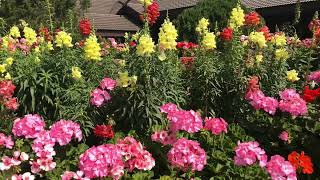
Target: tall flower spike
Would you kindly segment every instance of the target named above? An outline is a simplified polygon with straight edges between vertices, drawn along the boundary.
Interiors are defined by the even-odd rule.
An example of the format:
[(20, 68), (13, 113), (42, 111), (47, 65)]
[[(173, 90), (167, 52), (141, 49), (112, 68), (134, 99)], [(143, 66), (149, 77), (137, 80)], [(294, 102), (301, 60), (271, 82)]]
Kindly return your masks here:
[(166, 19), (162, 25), (161, 29), (160, 27), (159, 38), (159, 43), (160, 47), (164, 49), (165, 51), (166, 49), (169, 50), (176, 49), (177, 42), (176, 42), (178, 35), (177, 31), (175, 28), (175, 27), (169, 19)]

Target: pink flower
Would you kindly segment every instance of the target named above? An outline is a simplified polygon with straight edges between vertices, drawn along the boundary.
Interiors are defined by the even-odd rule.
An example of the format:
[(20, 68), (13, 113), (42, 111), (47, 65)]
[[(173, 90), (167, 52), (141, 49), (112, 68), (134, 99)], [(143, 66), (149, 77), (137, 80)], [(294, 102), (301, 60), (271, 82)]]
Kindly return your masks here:
[(223, 132), (227, 133), (227, 129), (228, 123), (222, 118), (206, 118), (205, 121), (205, 125), (204, 129), (208, 130), (212, 132), (212, 134), (217, 135), (218, 135)]
[(110, 78), (105, 78), (101, 81), (100, 86), (103, 90), (112, 90), (116, 87), (117, 83), (116, 80), (114, 80)]
[(267, 171), (270, 175), (272, 179), (273, 180), (286, 180), (297, 180), (296, 174), (296, 170), (295, 169), (289, 161), (284, 161), (286, 160), (282, 157), (278, 155), (274, 155), (276, 156), (272, 156), (270, 160), (267, 164), (266, 169), (267, 167)]
[(168, 131), (161, 131), (159, 132), (155, 132), (151, 137), (152, 141), (159, 142), (164, 145), (170, 145), (174, 144), (177, 140), (176, 138), (176, 134), (174, 133), (170, 133), (170, 135)]
[(111, 98), (110, 94), (106, 91), (102, 90), (98, 88), (96, 88), (91, 94), (91, 101), (90, 99), (91, 104), (97, 107), (103, 106), (102, 105), (102, 104), (110, 100), (111, 100)]
[(65, 171), (63, 175), (61, 175), (62, 180), (69, 180), (73, 179), (80, 180), (90, 180), (90, 179), (82, 176), (85, 174), (81, 171), (77, 171), (76, 173), (71, 171)]
[(13, 111), (17, 110), (19, 105), (17, 101), (17, 98), (8, 98), (5, 102), (4, 104), (6, 108)]
[(236, 165), (241, 166), (251, 165), (255, 163), (258, 159), (260, 161), (259, 164), (261, 167), (265, 167), (267, 163), (267, 155), (266, 155), (264, 150), (259, 147), (259, 143), (254, 141), (252, 141), (243, 143), (238, 142), (238, 146), (235, 149), (236, 156), (234, 157), (234, 161)]
[(199, 114), (196, 112), (192, 110), (188, 111), (182, 110), (180, 110), (173, 113), (169, 113), (167, 118), (170, 120), (170, 129), (172, 132), (176, 132), (180, 130), (182, 130), (186, 131), (190, 133), (194, 133), (200, 131), (203, 127), (203, 123), (201, 118)]
[(316, 83), (320, 83), (320, 70), (318, 71), (317, 71), (310, 73), (310, 74), (307, 78), (308, 81), (315, 81)]
[(2, 162), (0, 162), (0, 171), (8, 170), (12, 167), (15, 166), (19, 166), (21, 163), (21, 161), (15, 158), (11, 158), (7, 156), (5, 156), (1, 158)]
[(144, 148), (140, 142), (131, 137), (126, 137), (126, 138), (118, 140), (117, 145), (121, 150), (124, 157), (125, 165), (126, 167), (130, 167), (129, 168), (130, 173), (135, 167), (139, 170), (151, 170), (155, 165), (155, 161), (151, 154), (148, 151), (144, 150)]
[(279, 136), (280, 139), (287, 142), (289, 140), (289, 136), (288, 132), (284, 131), (283, 130)]
[(66, 144), (70, 143), (70, 142), (73, 137), (77, 139), (79, 143), (82, 139), (82, 133), (80, 127), (80, 125), (69, 120), (63, 120), (63, 119), (53, 124), (50, 130), (50, 137), (54, 139), (55, 141), (59, 143), (60, 146), (68, 145)]
[(122, 159), (122, 155), (121, 151), (118, 146), (110, 144), (105, 144), (107, 145), (102, 145), (95, 147), (93, 147), (85, 151), (84, 154), (80, 155), (80, 162), (79, 166), (80, 170), (84, 172), (85, 176), (89, 178), (94, 178), (105, 177), (109, 176), (115, 179), (119, 179), (124, 173), (124, 165)]
[(251, 102), (249, 103), (257, 110), (262, 109), (268, 113), (272, 115), (274, 115), (275, 114), (278, 107), (278, 101), (274, 98), (265, 96), (263, 92), (262, 91), (258, 89), (259, 90), (248, 90), (245, 99)]
[(37, 138), (33, 141), (32, 148), (32, 149), (36, 154), (37, 157), (42, 158), (52, 158), (55, 154), (56, 156), (55, 150), (54, 152), (55, 139), (51, 138), (49, 133), (51, 132), (47, 131), (42, 131), (42, 132), (38, 134)]
[(277, 99), (270, 97), (264, 97), (262, 101), (262, 107), (264, 110), (265, 111), (270, 114), (273, 115), (275, 114), (278, 107), (278, 103), (279, 104)]
[(45, 123), (42, 118), (38, 115), (32, 115), (30, 114), (25, 116), (21, 119), (19, 118), (15, 120), (13, 125), (12, 132), (15, 136), (19, 137), (21, 136), (25, 136), (25, 138), (36, 138), (38, 134), (39, 133), (43, 131), (45, 126)]
[(168, 155), (168, 159), (172, 166), (180, 169), (186, 172), (189, 168), (193, 171), (202, 171), (207, 162), (206, 159), (206, 152), (201, 148), (199, 143), (195, 141), (184, 139), (186, 138), (182, 138), (173, 144), (173, 145), (172, 149), (168, 152), (167, 157)]
[(3, 146), (4, 146), (9, 149), (13, 149), (12, 148), (14, 145), (14, 143), (11, 137), (12, 136), (8, 136), (8, 138), (5, 134), (1, 133), (0, 134), (0, 147)]
[(11, 178), (11, 180), (35, 180), (35, 176), (30, 173), (31, 172), (27, 172), (22, 175), (13, 175)]
[(0, 81), (0, 96), (2, 96), (4, 98), (11, 98), (13, 96), (15, 88), (16, 88), (14, 84), (13, 85), (12, 81), (8, 81), (4, 80), (2, 81)]
[(168, 103), (166, 104), (165, 104), (160, 107), (160, 111), (163, 113), (167, 113), (168, 114), (173, 113), (177, 111), (178, 111), (177, 105), (176, 105), (172, 103)]
[(288, 112), (289, 113), (294, 117), (301, 115), (305, 115), (307, 112), (307, 107), (306, 103), (294, 89), (287, 89), (279, 93), (282, 100), (280, 101), (279, 105), (279, 109), (284, 112)]

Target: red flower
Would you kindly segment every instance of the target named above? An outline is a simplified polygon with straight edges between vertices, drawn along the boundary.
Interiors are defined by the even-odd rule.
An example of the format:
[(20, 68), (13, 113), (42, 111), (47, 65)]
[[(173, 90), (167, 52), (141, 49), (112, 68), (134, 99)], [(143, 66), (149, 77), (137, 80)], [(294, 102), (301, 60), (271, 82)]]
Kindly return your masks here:
[(245, 24), (249, 26), (258, 26), (256, 25), (260, 24), (260, 18), (258, 13), (254, 12), (250, 12), (250, 13), (245, 15)]
[(270, 40), (271, 38), (271, 36), (269, 28), (266, 26), (262, 26), (264, 27), (260, 28), (259, 32), (263, 32), (264, 35), (267, 40)]
[(132, 41), (128, 44), (132, 47), (136, 47), (137, 43), (134, 41)]
[(8, 98), (6, 102), (4, 104), (7, 109), (15, 111), (15, 109), (16, 111), (18, 107), (17, 98)]
[(90, 21), (86, 18), (84, 20), (83, 18), (80, 22), (80, 26), (79, 24), (80, 28), (80, 32), (85, 36), (86, 36), (90, 35), (91, 31), (91, 25)]
[(313, 165), (310, 157), (304, 154), (303, 150), (300, 154), (295, 151), (288, 155), (288, 159), (289, 161), (295, 168), (297, 171), (301, 166), (303, 174), (312, 174), (313, 172)]
[(180, 59), (182, 64), (184, 64), (186, 68), (191, 68), (194, 62), (194, 57), (181, 57)]
[(180, 49), (184, 47), (186, 43), (187, 42), (177, 42), (176, 48)]
[(50, 37), (49, 29), (46, 27), (41, 27), (43, 28), (39, 28), (38, 33), (39, 31), (40, 36), (44, 37), (47, 41), (51, 41), (52, 39), (51, 35)]
[(159, 16), (160, 16), (159, 7), (158, 3), (155, 1), (150, 5), (148, 6), (147, 11), (148, 23), (151, 25), (155, 24), (156, 21)]
[(320, 27), (320, 20), (319, 19), (316, 19), (312, 20), (308, 26), (308, 27), (310, 31), (314, 31), (316, 28)]
[(0, 81), (0, 96), (2, 96), (4, 98), (11, 98), (13, 96), (15, 88), (16, 88), (14, 84), (13, 85), (12, 81), (8, 81), (4, 80), (5, 81)]
[(231, 41), (233, 37), (233, 29), (229, 27), (225, 28), (224, 28), (220, 35), (221, 35), (221, 38), (225, 41)]
[(320, 97), (320, 88), (316, 89), (313, 89), (313, 90), (309, 88), (311, 87), (307, 86), (304, 89), (303, 95), (303, 99), (307, 102), (311, 103), (314, 102), (317, 97)]
[(97, 125), (94, 130), (94, 134), (97, 136), (105, 138), (110, 138), (111, 140), (114, 136), (114, 133), (112, 129), (112, 126), (110, 125)]
[(317, 27), (317, 28), (314, 33), (314, 37), (317, 39), (320, 39), (320, 27)]

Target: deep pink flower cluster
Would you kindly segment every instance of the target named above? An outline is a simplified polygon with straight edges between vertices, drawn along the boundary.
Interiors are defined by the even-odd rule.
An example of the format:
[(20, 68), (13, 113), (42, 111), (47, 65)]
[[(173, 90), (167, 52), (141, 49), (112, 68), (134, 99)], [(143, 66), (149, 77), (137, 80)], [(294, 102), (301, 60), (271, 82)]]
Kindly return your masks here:
[(15, 120), (13, 125), (12, 132), (14, 135), (19, 137), (23, 136), (26, 138), (36, 138), (40, 132), (44, 131), (45, 123), (42, 118), (38, 115), (34, 115), (30, 114), (25, 116), (21, 119), (19, 118)]
[(9, 81), (3, 80), (4, 81), (0, 81), (0, 103), (4, 104), (5, 107), (10, 110), (17, 110), (18, 106), (17, 98), (13, 97), (14, 91), (16, 87), (15, 86), (12, 82), (13, 81)]
[(259, 160), (259, 164), (261, 167), (265, 167), (267, 163), (268, 158), (265, 152), (262, 148), (259, 147), (259, 143), (254, 141), (249, 141), (251, 142), (246, 142), (242, 143), (238, 142), (238, 146), (235, 149), (236, 156), (234, 157), (234, 161), (236, 165), (241, 166), (251, 165), (255, 163), (258, 159)]
[(274, 98), (265, 96), (263, 92), (261, 90), (257, 89), (258, 90), (249, 90), (247, 91), (245, 99), (248, 100), (253, 107), (258, 110), (262, 109), (268, 113), (272, 115), (274, 115), (276, 112), (278, 105), (278, 101)]
[(70, 180), (74, 179), (79, 180), (90, 180), (89, 178), (85, 177), (83, 177), (84, 173), (81, 171), (74, 172), (70, 171), (65, 171), (63, 175), (61, 175), (62, 180)]
[(29, 159), (29, 155), (24, 152), (16, 151), (13, 153), (13, 157), (11, 158), (7, 156), (2, 157), (2, 162), (0, 162), (0, 170), (2, 171), (9, 170), (11, 167), (18, 166), (22, 163), (21, 162), (25, 161)]
[(287, 161), (282, 157), (278, 155), (274, 155), (276, 156), (272, 156), (266, 167), (267, 171), (270, 175), (272, 179), (273, 180), (297, 180), (296, 174), (296, 170), (295, 169), (289, 161)]
[(80, 142), (82, 139), (82, 133), (80, 127), (80, 125), (71, 121), (63, 120), (63, 119), (53, 124), (50, 131), (50, 137), (54, 139), (55, 141), (59, 143), (60, 146), (63, 146), (67, 144), (71, 141), (72, 137), (76, 138)]
[(151, 137), (152, 141), (158, 142), (164, 145), (169, 145), (174, 144), (177, 140), (176, 135), (175, 133), (171, 133), (167, 131), (158, 131), (160, 132), (155, 132)]
[(121, 150), (122, 152), (123, 157), (124, 155), (125, 166), (128, 167), (130, 172), (134, 170), (133, 169), (137, 168), (139, 170), (151, 170), (155, 165), (155, 161), (151, 154), (146, 150), (144, 150), (144, 148), (142, 144), (133, 138), (131, 137), (126, 137), (126, 138), (118, 140), (117, 145)]
[(289, 135), (287, 131), (282, 131), (279, 136), (279, 140), (280, 139), (287, 142), (289, 139)]
[(3, 146), (4, 146), (9, 149), (13, 149), (12, 148), (14, 145), (14, 143), (11, 137), (12, 136), (8, 136), (8, 138), (5, 134), (1, 133), (0, 134), (0, 147)]
[(320, 71), (313, 71), (315, 72), (311, 72), (308, 77), (307, 80), (310, 81), (314, 81), (316, 83), (320, 83)]
[(217, 135), (218, 135), (223, 132), (227, 133), (227, 129), (228, 123), (222, 118), (205, 118), (205, 125), (204, 129), (208, 130), (212, 132), (212, 134)]
[(287, 89), (279, 93), (280, 95), (281, 100), (279, 103), (279, 109), (284, 112), (288, 112), (289, 113), (294, 117), (301, 115), (305, 115), (307, 112), (307, 108), (306, 101), (302, 99), (298, 93), (293, 89)]
[(195, 141), (184, 139), (186, 138), (182, 138), (173, 144), (173, 145), (172, 149), (168, 152), (167, 157), (168, 155), (168, 159), (172, 166), (180, 169), (186, 172), (189, 168), (193, 171), (202, 171), (207, 162), (206, 158), (206, 154), (205, 150), (201, 148), (199, 143)]
[(109, 176), (115, 179), (119, 179), (124, 173), (124, 164), (122, 160), (122, 152), (118, 146), (110, 144), (105, 144), (107, 145), (101, 145), (96, 147), (92, 147), (86, 151), (85, 152), (84, 154), (80, 155), (80, 162), (79, 167), (81, 171), (83, 171), (86, 177), (91, 178), (105, 177)]
[(196, 112), (192, 110), (188, 111), (184, 110), (179, 110), (175, 104), (169, 103), (164, 105), (160, 107), (161, 112), (167, 113), (167, 117), (170, 121), (170, 131), (175, 132), (182, 130), (186, 131), (190, 133), (194, 133), (200, 131), (203, 127), (203, 122), (199, 114)]
[(91, 101), (90, 99), (91, 104), (97, 107), (103, 106), (102, 105), (106, 102), (107, 102), (111, 100), (111, 96), (110, 95), (107, 91), (108, 90), (112, 90), (116, 87), (117, 83), (116, 81), (112, 79), (107, 77), (102, 80), (98, 88), (95, 89), (91, 94)]

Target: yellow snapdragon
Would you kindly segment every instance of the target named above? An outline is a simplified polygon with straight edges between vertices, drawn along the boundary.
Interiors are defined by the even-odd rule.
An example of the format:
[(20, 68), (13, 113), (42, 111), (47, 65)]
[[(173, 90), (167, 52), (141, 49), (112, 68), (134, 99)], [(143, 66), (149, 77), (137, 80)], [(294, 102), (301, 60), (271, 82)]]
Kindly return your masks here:
[(275, 52), (276, 61), (277, 60), (287, 60), (289, 58), (289, 54), (285, 48), (279, 48), (281, 49), (277, 49)]
[(11, 57), (8, 58), (7, 57), (5, 61), (8, 66), (11, 66), (13, 64), (13, 60), (15, 60)]
[(155, 51), (154, 48), (155, 46), (153, 41), (149, 34), (143, 34), (139, 39), (137, 47), (137, 54), (140, 56), (149, 56)]
[(197, 28), (196, 26), (196, 30), (200, 35), (205, 33), (209, 31), (208, 28), (209, 24), (209, 20), (205, 18), (202, 18), (198, 23)]
[(73, 66), (72, 69), (72, 78), (76, 79), (77, 80), (82, 78), (80, 77), (82, 77), (80, 68), (78, 67)]
[(119, 73), (119, 78), (117, 80), (117, 84), (120, 86), (125, 88), (129, 86), (134, 87), (136, 84), (137, 80), (137, 76), (128, 77), (130, 76), (128, 76), (128, 72), (119, 72), (118, 75)]
[(216, 48), (216, 41), (215, 36), (213, 32), (208, 32), (206, 33), (205, 34), (203, 38), (202, 43), (202, 44), (205, 49), (212, 49)]
[(141, 4), (145, 5), (147, 7), (152, 4), (153, 0), (139, 0)]
[(16, 26), (12, 26), (14, 27), (11, 27), (9, 35), (13, 37), (13, 38), (17, 38), (21, 37), (19, 28)]
[(291, 71), (287, 71), (287, 79), (292, 82), (294, 82), (300, 80), (299, 76), (298, 78), (298, 72), (297, 74), (296, 70), (289, 70)]
[(259, 54), (258, 55), (257, 54), (255, 58), (257, 63), (261, 63), (263, 60), (263, 55)]
[(278, 47), (282, 47), (286, 45), (287, 43), (287, 39), (284, 33), (280, 33), (282, 34), (277, 34), (273, 37), (275, 38), (272, 38), (271, 42), (273, 43)]
[(230, 20), (230, 27), (234, 29), (235, 29), (244, 25), (245, 19), (245, 15), (244, 10), (239, 6), (241, 5), (237, 5), (237, 7), (232, 9)]
[(6, 73), (5, 77), (3, 77), (7, 80), (11, 80), (12, 78), (10, 74), (11, 73)]
[(0, 64), (0, 73), (5, 73), (6, 71), (6, 65), (4, 64)]
[(265, 37), (263, 33), (264, 32), (251, 32), (248, 38), (249, 40), (250, 41), (254, 43), (258, 44), (259, 47), (262, 48), (267, 46), (266, 43)]
[(176, 42), (178, 35), (177, 31), (175, 27), (170, 20), (168, 20), (166, 19), (162, 25), (161, 29), (160, 27), (159, 38), (159, 43), (160, 47), (164, 49), (164, 50), (168, 49), (169, 50), (176, 49), (177, 42)]
[(59, 31), (61, 32), (58, 32), (56, 36), (55, 41), (56, 46), (62, 48), (63, 46), (68, 47), (73, 47), (72, 41), (72, 37), (70, 36), (71, 35), (63, 31)]
[(24, 27), (24, 31), (23, 29), (24, 35), (28, 45), (30, 45), (34, 44), (37, 40), (37, 35), (35, 31), (31, 28), (27, 27)]
[(86, 40), (84, 44), (85, 57), (90, 60), (98, 61), (101, 60), (101, 48), (95, 35), (91, 34)]

